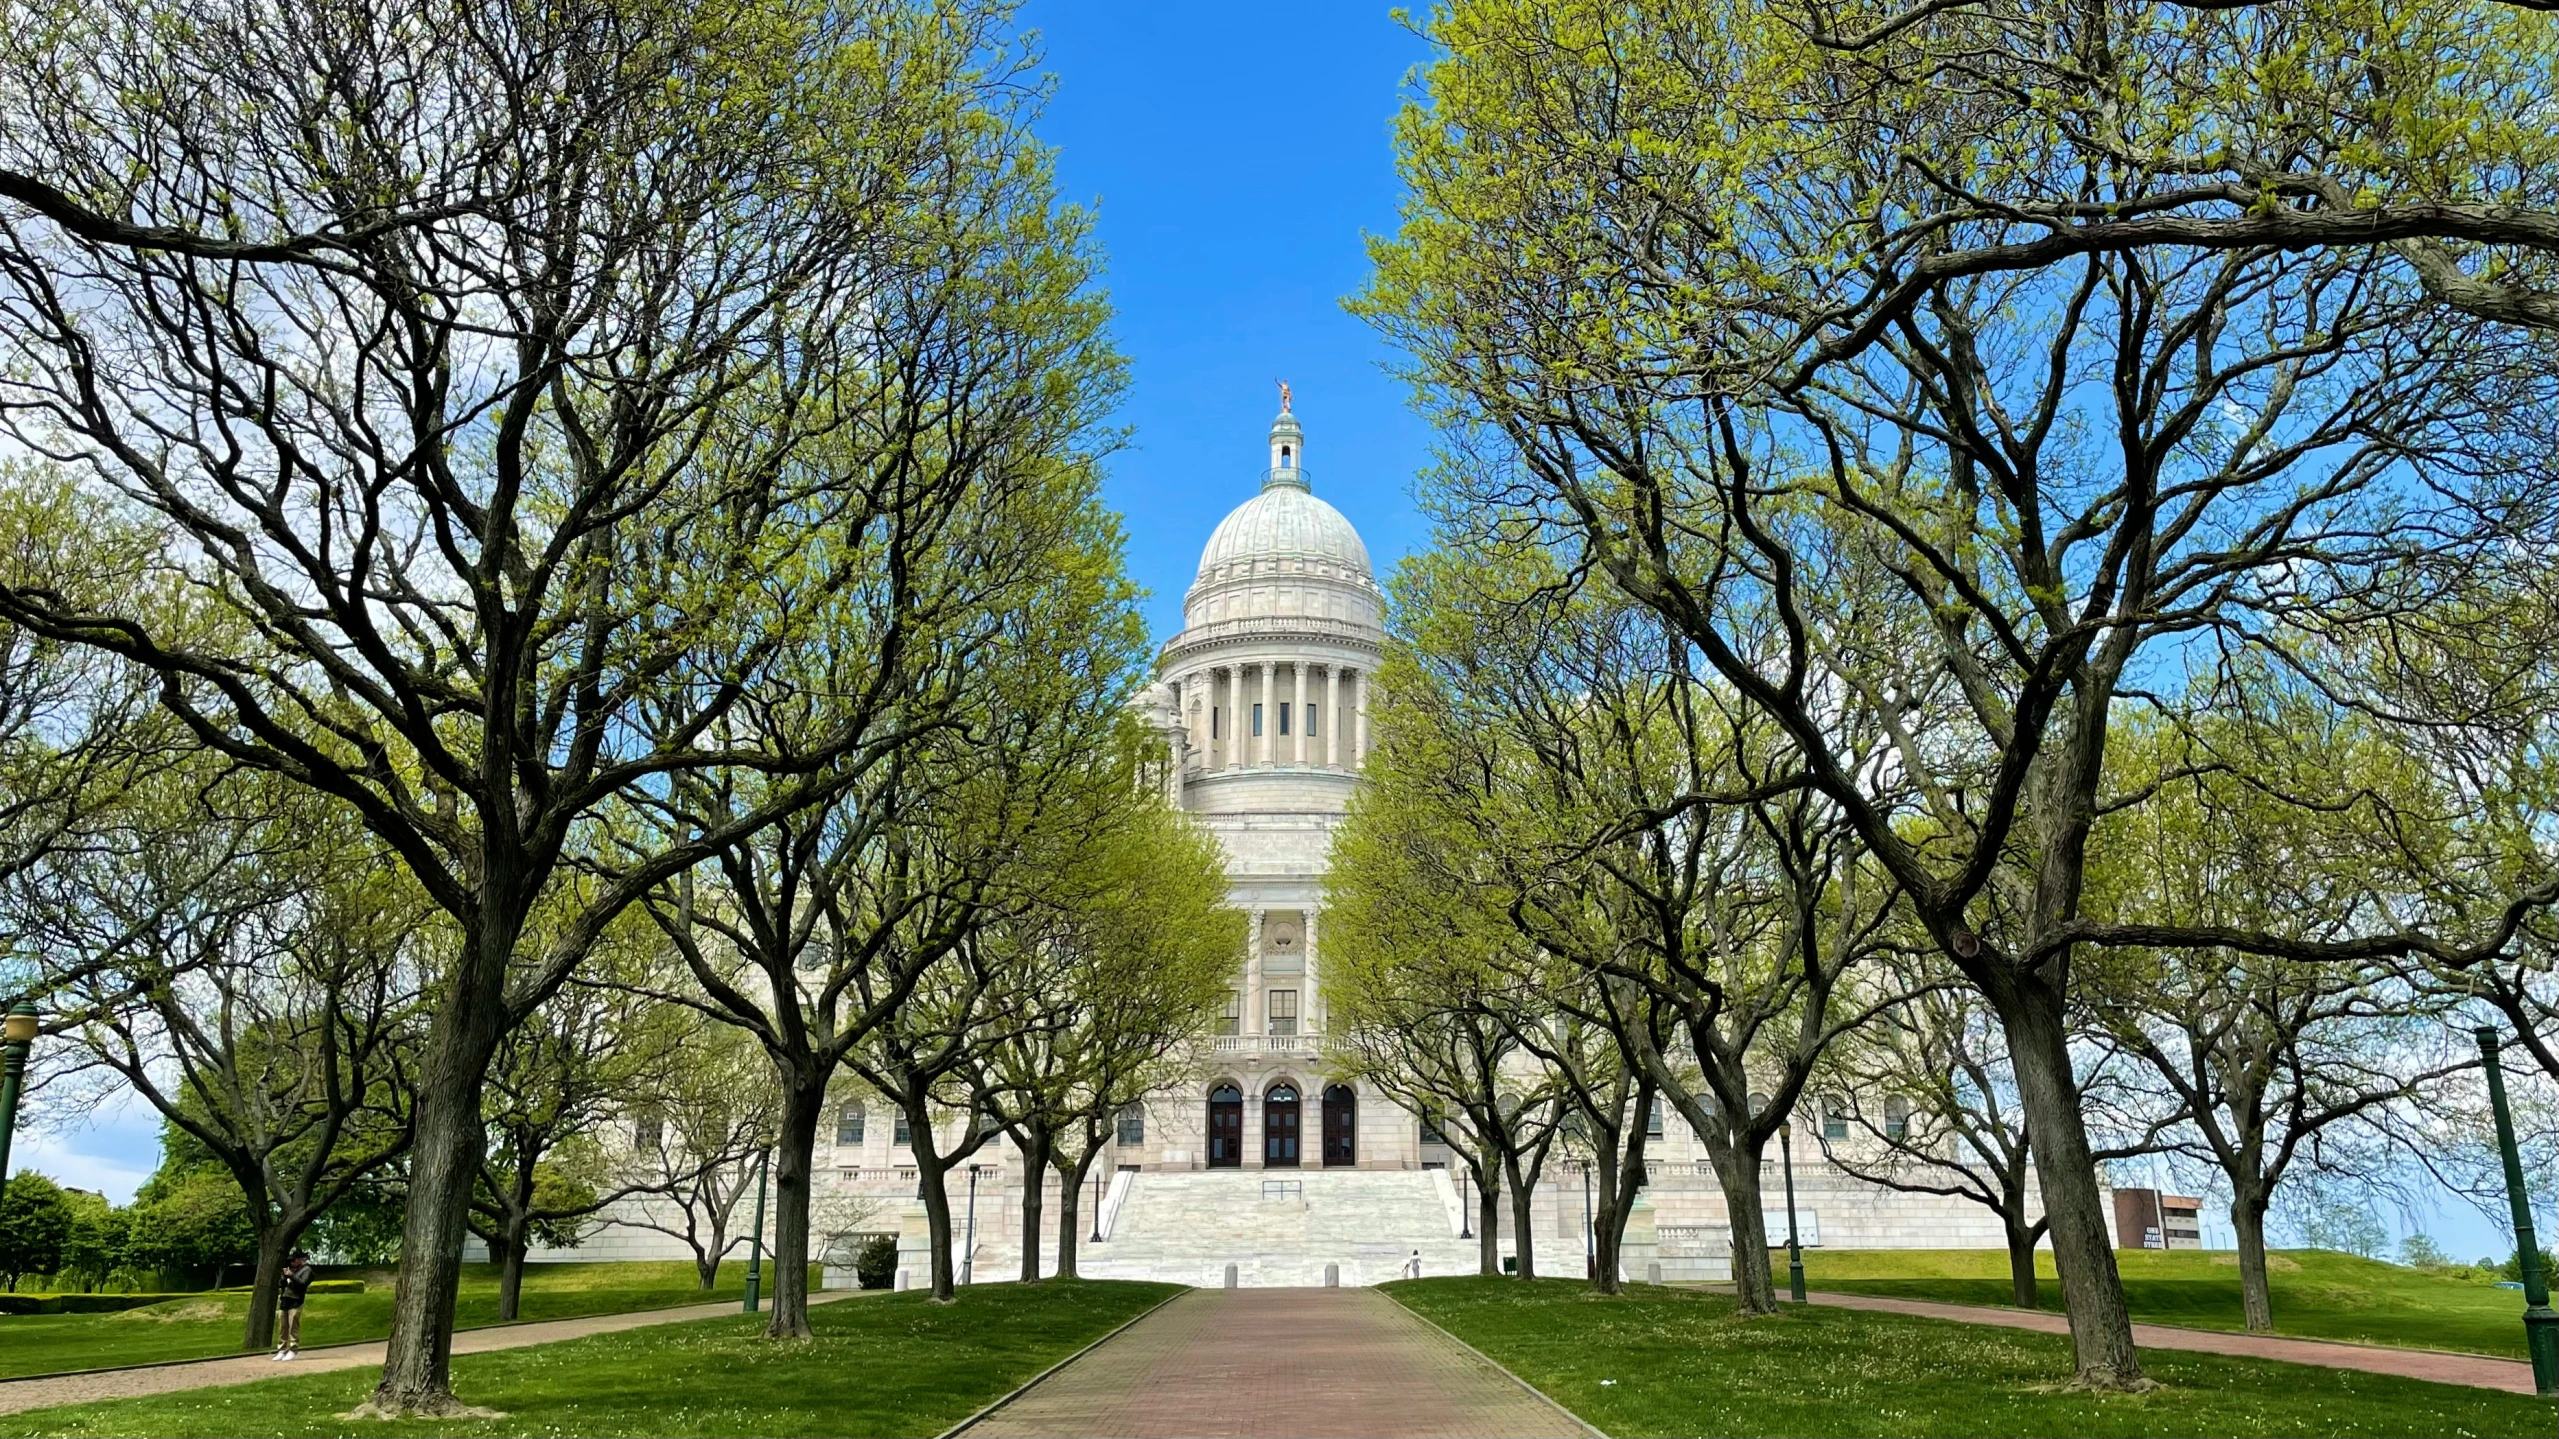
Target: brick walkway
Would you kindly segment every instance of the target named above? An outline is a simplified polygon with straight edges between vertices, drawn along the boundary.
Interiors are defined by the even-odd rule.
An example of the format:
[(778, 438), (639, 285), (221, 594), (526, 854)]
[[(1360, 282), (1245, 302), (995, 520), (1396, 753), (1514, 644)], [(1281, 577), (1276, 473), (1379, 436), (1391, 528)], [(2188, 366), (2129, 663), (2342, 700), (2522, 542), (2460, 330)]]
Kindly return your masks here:
[(1489, 1439), (1591, 1435), (1590, 1429), (1471, 1350), (1368, 1288), (1191, 1290), (1088, 1353), (964, 1431), (972, 1439), (1012, 1436), (1104, 1436), (1113, 1439), (1375, 1436), (1380, 1439), (1421, 1439), (1425, 1436), (1485, 1436)]
[[(170, 1363), (109, 1371), (0, 1381), (0, 1414), (60, 1405), (248, 1383), (306, 1372), (378, 1367), (383, 1363), (386, 1346), (382, 1340), (306, 1349), (291, 1363), (278, 1363), (264, 1354)], [(741, 1314), (740, 1302), (731, 1300), (711, 1304), (480, 1327), (456, 1332), (451, 1349), (456, 1356), (518, 1348), (643, 1327)], [(812, 1305), (856, 1296), (860, 1290), (810, 1294)]]
[[(2536, 1392), (2528, 1362), (2435, 1351), (2235, 1333), (2136, 1323), (2132, 1326), (2135, 1344), (2142, 1349), (2181, 1350), (2308, 1364), (2526, 1394)], [(2060, 1314), (1840, 1293), (1814, 1292), (1807, 1297), (1815, 1304), (1861, 1310), (1902, 1314), (2060, 1334), (2069, 1332), (2066, 1318)]]

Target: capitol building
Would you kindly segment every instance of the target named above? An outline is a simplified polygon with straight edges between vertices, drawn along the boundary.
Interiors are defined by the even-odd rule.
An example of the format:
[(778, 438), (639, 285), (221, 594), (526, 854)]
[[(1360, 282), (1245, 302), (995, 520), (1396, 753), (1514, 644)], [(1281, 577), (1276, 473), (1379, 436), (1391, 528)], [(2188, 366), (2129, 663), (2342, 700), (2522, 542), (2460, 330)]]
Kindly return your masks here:
[[(1302, 425), (1285, 406), (1272, 425), (1259, 482), (1210, 534), (1185, 600), (1183, 628), (1160, 647), (1156, 680), (1137, 701), (1168, 750), (1167, 797), (1213, 833), (1226, 855), (1233, 904), (1250, 918), (1225, 1012), (1201, 1045), (1198, 1072), (1125, 1112), (1081, 1199), (1087, 1232), (1078, 1267), (1086, 1277), (1158, 1279), (1197, 1285), (1370, 1284), (1397, 1277), (1417, 1253), (1427, 1275), (1476, 1272), (1475, 1196), (1463, 1189), (1463, 1166), (1421, 1119), (1328, 1064), (1321, 903), (1330, 850), (1368, 752), (1371, 680), (1384, 643), (1384, 597), (1358, 531), (1314, 490)], [(1648, 1125), (1648, 1180), (1626, 1234), (1621, 1259), (1631, 1280), (1725, 1279), (1731, 1265), (1724, 1204), (1703, 1147), (1676, 1113), (1657, 1108)], [(1955, 1197), (1897, 1191), (1848, 1175), (1806, 1142), (1793, 1155), (1799, 1226), (1806, 1244), (1853, 1248), (2003, 1248), (2003, 1230), (1990, 1209)], [(848, 1094), (817, 1144), (818, 1205), (858, 1211), (862, 1228), (899, 1235), (899, 1287), (926, 1282), (930, 1257), (915, 1165), (892, 1106)], [(1001, 1136), (980, 1152), (973, 1195), (963, 1169), (951, 1173), (959, 1263), (978, 1283), (1018, 1276), (1023, 1163)], [(1571, 1159), (1551, 1158), (1530, 1206), (1534, 1257), (1541, 1274), (1578, 1274), (1587, 1245), (1585, 1176)], [(610, 1223), (556, 1259), (678, 1258), (686, 1251), (660, 1232)], [(1787, 1232), (1775, 1150), (1764, 1183), (1772, 1241)], [(1501, 1251), (1515, 1256), (1512, 1210), (1504, 1198)], [(1055, 1174), (1040, 1176), (1052, 1225), (1060, 1197)], [(1844, 1120), (1827, 1139), (1853, 1141)], [(830, 1268), (830, 1288), (853, 1280)]]

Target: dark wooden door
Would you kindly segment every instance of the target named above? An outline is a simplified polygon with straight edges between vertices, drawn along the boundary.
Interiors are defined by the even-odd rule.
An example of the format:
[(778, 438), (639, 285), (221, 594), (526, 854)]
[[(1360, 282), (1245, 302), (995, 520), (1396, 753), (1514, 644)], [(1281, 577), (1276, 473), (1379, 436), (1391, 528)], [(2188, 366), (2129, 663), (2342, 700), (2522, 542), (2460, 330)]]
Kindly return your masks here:
[(1356, 1116), (1354, 1092), (1346, 1086), (1335, 1085), (1325, 1088), (1322, 1100), (1322, 1163), (1328, 1167), (1350, 1166), (1356, 1164), (1355, 1124)]
[(1300, 1123), (1301, 1099), (1293, 1087), (1283, 1085), (1269, 1092), (1265, 1106), (1265, 1167), (1300, 1167)]
[(1208, 1167), (1241, 1167), (1243, 1101), (1240, 1090), (1222, 1086), (1212, 1092), (1209, 1103), (1209, 1141)]

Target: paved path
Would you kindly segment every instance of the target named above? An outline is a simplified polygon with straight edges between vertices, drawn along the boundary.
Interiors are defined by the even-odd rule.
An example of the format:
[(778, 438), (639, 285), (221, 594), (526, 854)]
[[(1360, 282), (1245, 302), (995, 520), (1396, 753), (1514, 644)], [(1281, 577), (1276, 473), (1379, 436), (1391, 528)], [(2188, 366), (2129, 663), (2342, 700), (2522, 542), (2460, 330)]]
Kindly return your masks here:
[(1593, 1431), (1485, 1359), (1385, 1296), (1362, 1287), (1190, 1290), (1084, 1355), (965, 1430), (970, 1439), (1001, 1439), (1005, 1436), (1089, 1436), (1112, 1439), (1374, 1436), (1379, 1439), (1461, 1436), (1586, 1439)]
[[(293, 1363), (277, 1363), (264, 1354), (180, 1362), (102, 1372), (0, 1381), (0, 1414), (95, 1400), (146, 1396), (191, 1389), (242, 1384), (304, 1372), (378, 1367), (384, 1362), (386, 1343), (375, 1341), (305, 1349)], [(459, 1331), (454, 1337), (453, 1354), (463, 1355), (506, 1350), (643, 1327), (740, 1314), (739, 1300), (690, 1306), (483, 1327)], [(810, 1294), (812, 1305), (850, 1298), (860, 1290)]]
[[(2530, 1363), (2491, 1357), (2136, 1323), (2131, 1327), (2139, 1348), (2201, 1352), (2324, 1366), (2526, 1394), (2535, 1393)], [(1841, 1293), (1815, 1292), (1808, 1296), (1812, 1304), (1903, 1314), (2059, 1334), (2069, 1332), (2066, 1318), (2061, 1314)]]

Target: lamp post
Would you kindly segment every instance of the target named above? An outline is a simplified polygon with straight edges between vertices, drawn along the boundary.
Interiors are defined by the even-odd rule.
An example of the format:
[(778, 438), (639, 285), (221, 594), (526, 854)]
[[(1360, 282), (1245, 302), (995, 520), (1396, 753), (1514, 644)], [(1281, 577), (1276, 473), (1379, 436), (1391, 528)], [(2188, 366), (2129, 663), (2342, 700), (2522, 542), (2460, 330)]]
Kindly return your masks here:
[(768, 1147), (759, 1153), (756, 1206), (750, 1240), (750, 1258), (745, 1281), (743, 1312), (753, 1313), (759, 1310), (761, 1283), (761, 1234), (765, 1218), (766, 1188), (770, 1151)]
[(2524, 1315), (2525, 1334), (2538, 1394), (2546, 1396), (2559, 1394), (2559, 1314), (2551, 1310), (2528, 1198), (2503, 1082), (2498, 1037), (2494, 1027), (2481, 1026), (2474, 1031), (2483, 1056), (2511, 1206), (2526, 1304)]
[(1580, 1162), (1584, 1180), (1585, 1215), (1586, 1276), (1594, 1284), (1597, 1279), (1597, 1261), (1595, 1241), (1595, 1225), (1592, 1196), (1592, 1160), (1584, 1159)]
[(1097, 1169), (1093, 1176), (1095, 1191), (1091, 1206), (1092, 1227), (1088, 1242), (1097, 1243), (1103, 1242), (1102, 1225), (1102, 1208), (1106, 1191), (1102, 1173)]
[(1468, 1182), (1471, 1177), (1471, 1171), (1461, 1168), (1458, 1173), (1461, 1202), (1461, 1239), (1474, 1237), (1471, 1230), (1471, 1203), (1468, 1196)]
[(965, 1245), (962, 1262), (961, 1285), (973, 1284), (973, 1265), (975, 1242), (975, 1204), (980, 1166), (973, 1163), (968, 1166), (969, 1184)]
[(1790, 1295), (1794, 1302), (1807, 1303), (1805, 1275), (1801, 1257), (1791, 1159), (1791, 1120), (1780, 1123), (1781, 1161), (1787, 1205)]
[(38, 1027), (38, 1013), (32, 1001), (20, 1000), (9, 1009), (4, 1021), (0, 1021), (0, 1185), (4, 1185), (8, 1176), (8, 1163), (18, 1103), (29, 1055)]

